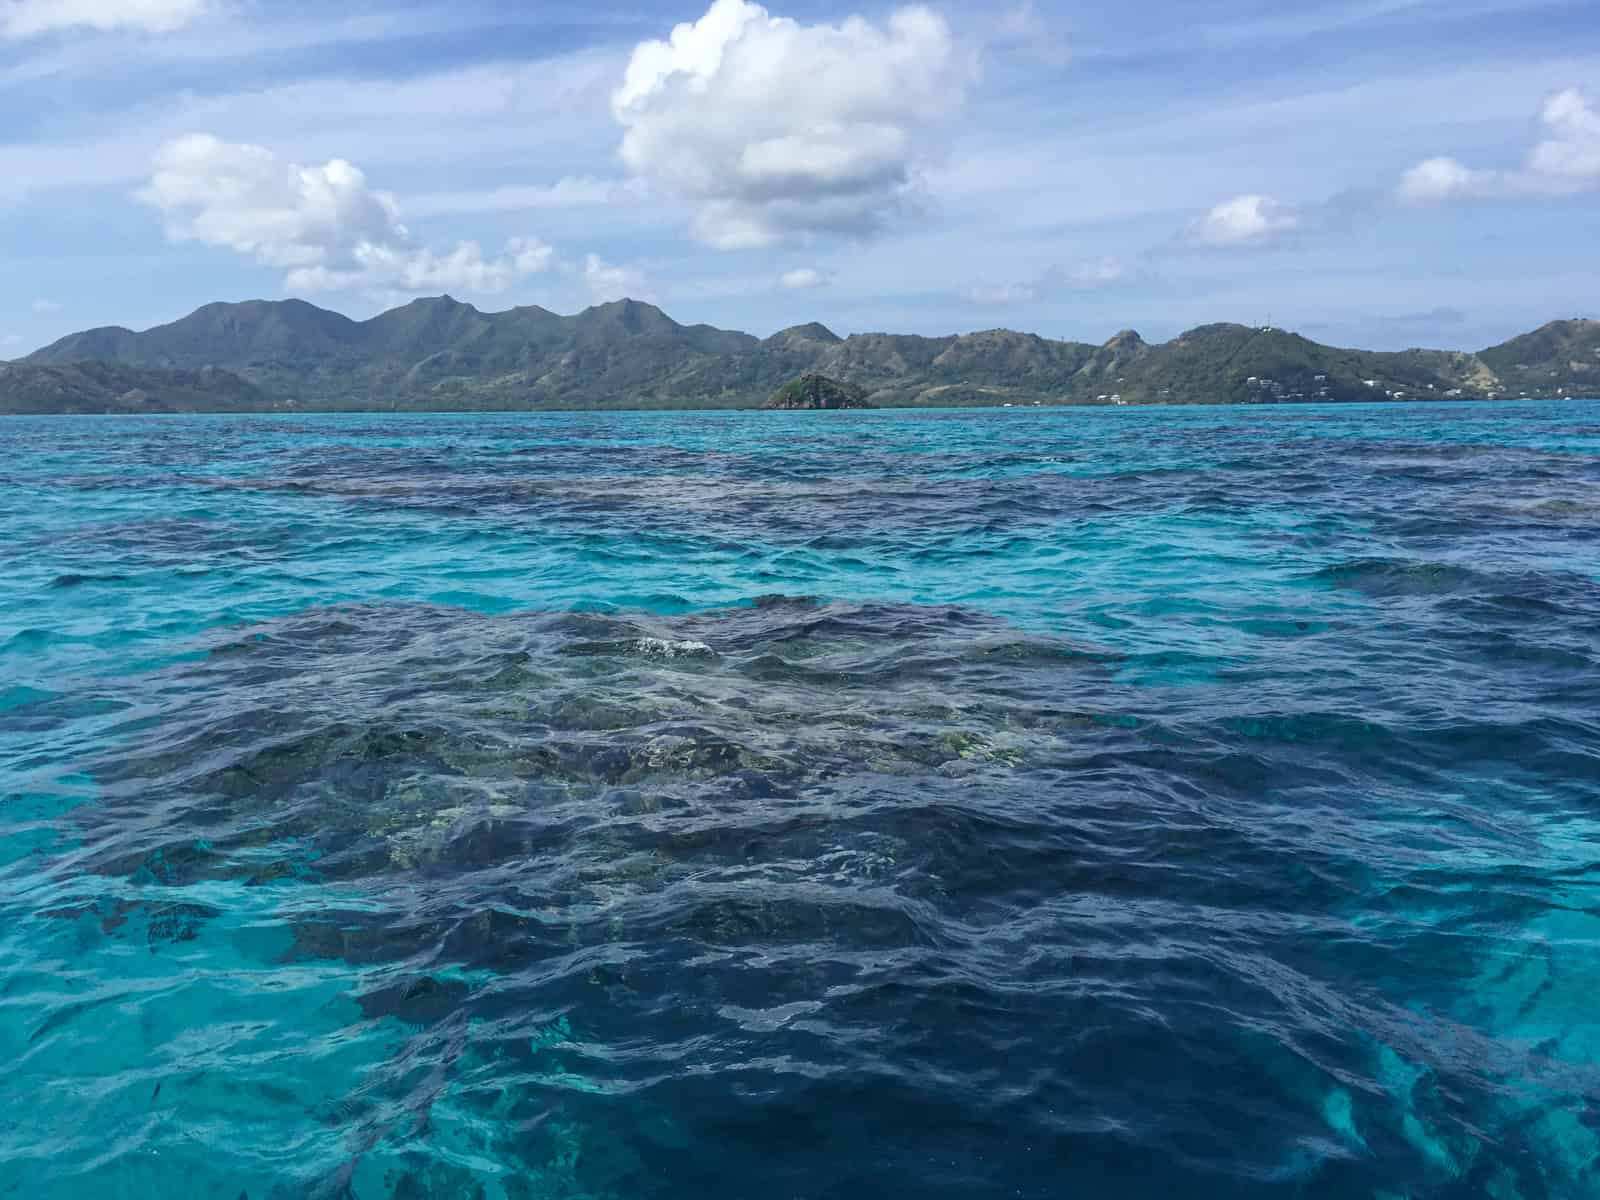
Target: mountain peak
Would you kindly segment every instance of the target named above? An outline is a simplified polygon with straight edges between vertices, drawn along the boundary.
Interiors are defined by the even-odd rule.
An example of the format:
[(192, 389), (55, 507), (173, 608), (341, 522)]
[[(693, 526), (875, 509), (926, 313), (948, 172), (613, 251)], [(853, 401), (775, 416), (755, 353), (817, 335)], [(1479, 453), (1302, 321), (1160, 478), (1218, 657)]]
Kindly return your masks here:
[(584, 311), (591, 312), (649, 313), (664, 316), (663, 311), (653, 304), (628, 297), (623, 297), (618, 299), (597, 304)]
[(786, 327), (764, 340), (765, 344), (790, 346), (805, 343), (819, 343), (827, 345), (835, 345), (843, 341), (830, 329), (817, 321)]
[(406, 309), (415, 310), (439, 310), (443, 311), (466, 310), (474, 312), (478, 311), (472, 304), (459, 301), (447, 293), (436, 297), (419, 297), (402, 306), (402, 310)]
[(582, 326), (602, 328), (619, 328), (630, 333), (670, 333), (682, 328), (658, 307), (650, 303), (629, 298), (624, 298), (589, 307), (577, 316), (576, 321)]

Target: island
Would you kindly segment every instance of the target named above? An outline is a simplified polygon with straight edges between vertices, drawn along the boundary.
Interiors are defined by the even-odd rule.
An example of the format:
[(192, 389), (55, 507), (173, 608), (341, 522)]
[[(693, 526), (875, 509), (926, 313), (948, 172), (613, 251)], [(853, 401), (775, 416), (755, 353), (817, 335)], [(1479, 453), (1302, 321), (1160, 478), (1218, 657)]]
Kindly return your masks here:
[(874, 406), (868, 401), (866, 390), (860, 386), (840, 381), (815, 372), (808, 372), (776, 389), (763, 406), (770, 410), (823, 410), (869, 409)]
[(564, 316), (532, 305), (489, 313), (447, 297), (419, 299), (360, 322), (299, 300), (210, 304), (177, 321), (139, 332), (113, 325), (69, 335), (0, 369), (0, 414), (77, 413), (400, 411), (423, 412), (660, 409), (788, 409), (1081, 405), (1116, 407), (1151, 404), (1404, 402), (1600, 396), (1600, 321), (1572, 317), (1479, 351), (1415, 349), (1386, 353), (1328, 346), (1279, 327), (1213, 323), (1154, 344), (1127, 328), (1100, 345), (999, 328), (934, 336), (873, 332), (840, 335), (816, 321), (762, 337), (700, 324), (682, 325), (651, 304), (623, 299)]

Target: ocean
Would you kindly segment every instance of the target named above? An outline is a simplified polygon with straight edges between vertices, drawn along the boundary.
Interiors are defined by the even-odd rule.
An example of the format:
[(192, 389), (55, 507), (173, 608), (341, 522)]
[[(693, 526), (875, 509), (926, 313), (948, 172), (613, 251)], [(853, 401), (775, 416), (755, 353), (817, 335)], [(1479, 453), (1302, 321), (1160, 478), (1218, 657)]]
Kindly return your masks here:
[(513, 1200), (1252, 1197), (1558, 1200), (1600, 1193), (1600, 401), (1555, 403), (763, 413), (7, 418), (0, 431), (0, 1196)]

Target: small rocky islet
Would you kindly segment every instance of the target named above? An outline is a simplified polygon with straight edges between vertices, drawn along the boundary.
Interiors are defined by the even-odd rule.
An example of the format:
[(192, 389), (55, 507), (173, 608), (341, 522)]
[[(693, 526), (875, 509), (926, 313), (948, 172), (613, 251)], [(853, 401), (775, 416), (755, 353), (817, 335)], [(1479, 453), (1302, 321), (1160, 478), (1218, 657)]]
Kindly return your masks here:
[(868, 400), (868, 392), (860, 386), (838, 380), (819, 373), (808, 372), (776, 389), (765, 403), (764, 408), (770, 410), (825, 410), (870, 409), (875, 406)]

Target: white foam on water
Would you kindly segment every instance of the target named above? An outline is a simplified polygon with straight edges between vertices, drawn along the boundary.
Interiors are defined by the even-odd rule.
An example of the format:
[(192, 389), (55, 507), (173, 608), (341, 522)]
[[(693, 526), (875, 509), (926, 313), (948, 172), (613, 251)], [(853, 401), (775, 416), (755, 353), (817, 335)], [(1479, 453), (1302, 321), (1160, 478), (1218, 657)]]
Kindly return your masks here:
[(669, 658), (687, 657), (714, 654), (712, 648), (704, 642), (689, 640), (674, 640), (652, 637), (643, 637), (636, 640), (633, 644), (634, 651), (642, 655)]

